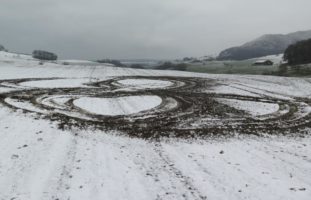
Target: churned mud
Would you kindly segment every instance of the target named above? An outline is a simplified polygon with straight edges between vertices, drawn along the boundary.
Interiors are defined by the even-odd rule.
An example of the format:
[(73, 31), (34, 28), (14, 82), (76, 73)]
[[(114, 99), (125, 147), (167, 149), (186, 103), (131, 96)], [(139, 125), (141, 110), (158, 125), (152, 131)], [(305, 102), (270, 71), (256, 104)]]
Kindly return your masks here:
[[(70, 88), (26, 88), (20, 87), (21, 83), (40, 80), (60, 80), (58, 79), (25, 79), (3, 80), (0, 84), (4, 87), (19, 88), (11, 92), (0, 94), (0, 103), (15, 110), (20, 109), (26, 112), (34, 112), (50, 120), (57, 121), (60, 129), (69, 129), (73, 127), (77, 127), (82, 129), (89, 128), (104, 130), (116, 130), (133, 137), (147, 138), (174, 137), (190, 138), (195, 137), (228, 136), (236, 134), (254, 134), (258, 135), (262, 133), (269, 134), (303, 134), (306, 127), (310, 127), (310, 99), (298, 98), (287, 100), (266, 96), (256, 97), (252, 96), (229, 94), (219, 94), (205, 91), (213, 88), (218, 84), (216, 80), (201, 78), (175, 77), (159, 77), (127, 76), (113, 78), (103, 81), (90, 82), (85, 84), (86, 87)], [(82, 97), (99, 98), (110, 98), (134, 96), (144, 96), (146, 95), (159, 96), (163, 102), (158, 106), (149, 110), (127, 115), (110, 116), (96, 114), (75, 106), (74, 101)], [(278, 106), (278, 110), (264, 115), (254, 116), (243, 110), (225, 103), (220, 100), (273, 104)], [(141, 88), (129, 87), (119, 82), (127, 79), (136, 80), (157, 80), (172, 83), (162, 88)]]

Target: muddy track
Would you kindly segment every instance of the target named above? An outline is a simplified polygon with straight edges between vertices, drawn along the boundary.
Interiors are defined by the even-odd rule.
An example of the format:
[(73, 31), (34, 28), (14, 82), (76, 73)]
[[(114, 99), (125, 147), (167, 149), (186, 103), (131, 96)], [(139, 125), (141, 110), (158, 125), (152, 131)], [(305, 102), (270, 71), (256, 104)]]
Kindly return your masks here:
[[(296, 134), (303, 133), (305, 128), (311, 127), (311, 114), (307, 109), (311, 104), (310, 99), (298, 98), (291, 100), (280, 99), (266, 96), (262, 97), (254, 97), (230, 94), (220, 94), (203, 92), (207, 89), (212, 88), (219, 83), (214, 80), (200, 78), (168, 77), (158, 77), (129, 76), (125, 77), (118, 77), (103, 81), (87, 83), (86, 87), (72, 88), (54, 88), (50, 89), (42, 88), (33, 88), (21, 89), (20, 84), (27, 81), (48, 80), (60, 80), (51, 78), (47, 79), (24, 79), (6, 80), (0, 81), (1, 87), (19, 88), (19, 90), (11, 92), (0, 94), (0, 103), (13, 109), (21, 109), (26, 112), (33, 112), (38, 113), (44, 117), (59, 123), (59, 127), (63, 129), (75, 127), (84, 128), (94, 128), (104, 130), (117, 130), (134, 137), (147, 138), (174, 137), (190, 138), (195, 137), (209, 137), (218, 135), (229, 136), (237, 133), (242, 134)], [(139, 96), (142, 95), (154, 95), (162, 98), (162, 103), (158, 106), (152, 109), (134, 114), (129, 115), (109, 116), (94, 114), (75, 106), (74, 101), (82, 97), (91, 97), (108, 98), (132, 96)], [(218, 99), (223, 99), (279, 104), (279, 111), (264, 116), (254, 117), (242, 110), (237, 109), (220, 102)], [(126, 79), (145, 79), (167, 81), (173, 83), (169, 86), (164, 88), (149, 88), (141, 89), (129, 88), (119, 83), (118, 81)]]

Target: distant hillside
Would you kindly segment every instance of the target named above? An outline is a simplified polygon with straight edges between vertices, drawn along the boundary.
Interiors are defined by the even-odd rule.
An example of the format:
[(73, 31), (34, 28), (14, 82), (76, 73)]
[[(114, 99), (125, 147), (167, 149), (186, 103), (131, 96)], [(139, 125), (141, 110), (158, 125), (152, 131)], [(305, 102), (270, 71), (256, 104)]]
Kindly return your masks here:
[(233, 47), (225, 50), (221, 52), (217, 58), (219, 60), (242, 60), (265, 56), (270, 55), (274, 55), (283, 53), (287, 48), (288, 46), (293, 44), (299, 41), (305, 40), (311, 38), (311, 30), (309, 31), (302, 31), (288, 34), (284, 35), (280, 34), (271, 34), (262, 36), (256, 39), (241, 46), (237, 47)]

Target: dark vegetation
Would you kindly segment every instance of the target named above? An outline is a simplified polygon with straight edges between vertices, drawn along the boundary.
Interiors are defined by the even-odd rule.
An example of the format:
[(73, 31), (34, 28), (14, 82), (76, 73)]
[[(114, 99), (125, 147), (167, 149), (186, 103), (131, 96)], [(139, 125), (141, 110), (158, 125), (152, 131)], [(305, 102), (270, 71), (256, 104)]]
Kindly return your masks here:
[(311, 39), (307, 40), (305, 40), (289, 46), (285, 51), (284, 56), (284, 60), (288, 62), (289, 65), (295, 65), (306, 64), (311, 63)]
[(57, 60), (57, 55), (53, 53), (45, 51), (39, 50), (34, 50), (32, 54), (33, 58), (39, 59), (42, 60)]
[(183, 61), (189, 63), (201, 63), (202, 61), (196, 58), (190, 57), (187, 57), (183, 58)]
[(311, 75), (311, 66), (305, 65), (297, 65), (289, 66), (288, 64), (284, 64), (279, 66), (277, 71), (269, 73), (263, 74), (266, 75), (284, 76), (291, 77), (310, 77)]
[(144, 65), (138, 64), (134, 64), (130, 65), (130, 68), (141, 69), (146, 69), (142, 66)]
[(0, 51), (9, 51), (2, 45), (0, 45)]
[(4, 51), (5, 50), (4, 46), (0, 45), (0, 51)]
[(125, 65), (120, 62), (122, 61), (110, 59), (100, 59), (102, 60), (98, 60), (95, 62), (102, 63), (106, 63), (115, 65), (117, 67), (127, 67)]
[(287, 76), (300, 76), (298, 77), (307, 76), (311, 76), (311, 67), (310, 62), (311, 64), (311, 39), (301, 41), (289, 46), (285, 51), (284, 54), (284, 60), (288, 62), (285, 64), (280, 65), (278, 71), (274, 72), (268, 75)]
[(183, 63), (176, 64), (169, 62), (164, 62), (164, 63), (160, 65), (155, 67), (155, 69), (166, 70), (173, 70), (186, 71), (187, 69), (187, 64)]

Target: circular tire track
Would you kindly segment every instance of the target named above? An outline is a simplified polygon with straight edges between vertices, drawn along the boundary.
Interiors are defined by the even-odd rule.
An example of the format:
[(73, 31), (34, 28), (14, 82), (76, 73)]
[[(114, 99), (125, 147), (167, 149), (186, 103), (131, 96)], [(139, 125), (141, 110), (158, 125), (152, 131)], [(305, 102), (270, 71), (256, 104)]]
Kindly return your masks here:
[[(219, 135), (228, 136), (236, 133), (243, 134), (278, 134), (303, 133), (303, 130), (310, 127), (310, 113), (307, 109), (311, 104), (311, 99), (297, 98), (293, 101), (267, 97), (253, 97), (240, 95), (207, 93), (203, 91), (216, 85), (216, 81), (208, 79), (198, 78), (176, 77), (156, 77), (129, 76), (113, 78), (105, 81), (85, 84), (89, 87), (69, 88), (55, 88), (49, 89), (43, 88), (20, 89), (16, 91), (0, 94), (0, 102), (5, 105), (13, 109), (21, 109), (27, 112), (36, 112), (51, 120), (59, 121), (59, 127), (63, 129), (72, 127), (87, 128), (94, 128), (104, 130), (117, 130), (134, 137), (146, 138), (175, 137), (191, 138), (196, 137), (207, 137)], [(102, 98), (134, 96), (140, 96), (143, 95), (154, 95), (162, 98), (162, 103), (155, 108), (145, 111), (130, 115), (110, 116), (98, 115), (84, 110), (74, 105), (74, 100), (84, 97), (91, 97)], [(280, 111), (259, 117), (254, 117), (241, 110), (239, 110), (222, 103), (216, 99), (225, 99), (279, 104)], [(117, 82), (125, 79), (145, 79), (166, 81), (170, 81), (172, 85), (168, 87), (162, 88), (131, 89), (127, 90), (125, 86)], [(27, 81), (48, 80), (59, 80), (50, 78), (48, 79), (24, 79), (6, 80), (0, 81), (0, 85), (10, 87), (20, 88), (19, 84)]]

